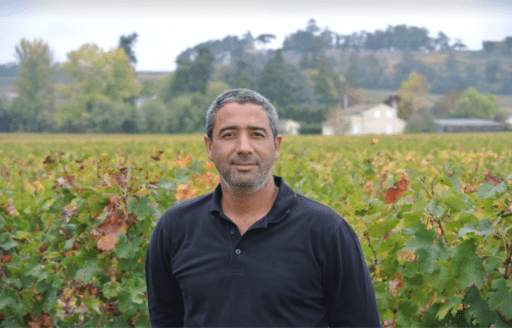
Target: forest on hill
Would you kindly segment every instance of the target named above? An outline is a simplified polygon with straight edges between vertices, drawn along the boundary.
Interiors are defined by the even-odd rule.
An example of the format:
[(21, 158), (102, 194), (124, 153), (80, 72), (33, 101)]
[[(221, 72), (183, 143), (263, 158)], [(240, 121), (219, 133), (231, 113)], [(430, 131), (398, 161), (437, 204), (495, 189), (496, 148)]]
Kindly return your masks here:
[[(442, 32), (432, 39), (427, 29), (403, 25), (393, 26), (371, 33), (362, 31), (342, 36), (326, 28), (321, 30), (312, 18), (303, 30), (295, 31), (286, 37), (280, 49), (270, 50), (265, 47), (275, 36), (271, 34), (262, 34), (255, 37), (249, 32), (242, 36), (227, 36), (221, 40), (210, 40), (185, 50), (176, 58), (177, 68), (172, 72), (135, 72), (136, 55), (134, 49), (137, 33), (120, 37), (118, 48), (106, 51), (93, 44), (86, 44), (68, 54), (68, 59), (61, 63), (52, 63), (50, 46), (42, 40), (21, 40), (16, 49), (19, 62), (0, 65), (0, 81), (11, 80), (14, 87), (5, 89), (15, 95), (8, 100), (3, 92), (0, 105), (0, 131), (63, 132), (187, 133), (204, 131), (204, 113), (217, 94), (229, 88), (240, 87), (255, 89), (271, 100), (277, 107), (280, 117), (294, 119), (302, 124), (301, 133), (319, 133), (328, 115), (342, 107), (342, 99), (348, 99), (348, 105), (375, 101), (363, 95), (362, 89), (389, 90), (400, 96), (399, 117), (420, 125), (409, 132), (430, 132), (432, 117), (476, 117), (504, 121), (507, 115), (499, 110), (494, 94), (512, 95), (512, 36), (499, 42), (483, 41), (483, 50), (470, 52), (460, 40), (452, 40)], [(461, 97), (476, 99), (478, 108), (463, 108), (458, 104)], [(430, 93), (446, 95), (434, 103), (427, 100)]]
[[(349, 35), (340, 35), (326, 27), (322, 30), (312, 18), (305, 28), (292, 33), (285, 38), (281, 48), (285, 61), (292, 64), (299, 70), (316, 69), (322, 60), (327, 60), (336, 73), (345, 77), (352, 87), (370, 89), (395, 90), (413, 70), (426, 77), (432, 86), (430, 92), (440, 94), (461, 90), (473, 87), (484, 93), (505, 94), (512, 94), (512, 35), (499, 42), (483, 40), (481, 51), (471, 51), (458, 39), (453, 40), (442, 31), (435, 37), (430, 37), (428, 29), (404, 25), (390, 26), (385, 30), (377, 30), (373, 33), (364, 31), (355, 32)], [(240, 38), (236, 36), (227, 36), (221, 40), (212, 40), (197, 45), (182, 52), (177, 59), (177, 63), (191, 61), (196, 56), (198, 47), (206, 47), (213, 53), (215, 65), (243, 65), (245, 70), (254, 78), (274, 52), (258, 49), (258, 45), (265, 47), (275, 36), (271, 34), (263, 34), (254, 38), (249, 32)]]

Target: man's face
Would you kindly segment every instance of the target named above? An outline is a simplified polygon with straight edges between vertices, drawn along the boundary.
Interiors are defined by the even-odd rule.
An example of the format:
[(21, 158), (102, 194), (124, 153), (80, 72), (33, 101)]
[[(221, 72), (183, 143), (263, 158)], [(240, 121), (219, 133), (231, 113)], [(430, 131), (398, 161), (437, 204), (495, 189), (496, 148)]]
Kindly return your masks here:
[(279, 152), (282, 136), (278, 135), (274, 140), (267, 114), (259, 105), (251, 103), (243, 103), (231, 102), (221, 107), (217, 112), (211, 141), (206, 135), (204, 138), (209, 158), (215, 165), (225, 186), (233, 191), (254, 192), (260, 190), (272, 176), (272, 169), (274, 161), (279, 158)]

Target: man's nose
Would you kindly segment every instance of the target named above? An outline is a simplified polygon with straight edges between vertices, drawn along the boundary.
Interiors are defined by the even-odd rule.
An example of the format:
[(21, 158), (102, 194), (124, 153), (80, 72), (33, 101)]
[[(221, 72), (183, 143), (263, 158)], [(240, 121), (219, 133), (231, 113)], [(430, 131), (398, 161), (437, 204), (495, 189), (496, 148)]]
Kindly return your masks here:
[(238, 141), (238, 147), (237, 151), (241, 153), (248, 153), (252, 152), (252, 146), (250, 138), (247, 134), (243, 133), (242, 133)]

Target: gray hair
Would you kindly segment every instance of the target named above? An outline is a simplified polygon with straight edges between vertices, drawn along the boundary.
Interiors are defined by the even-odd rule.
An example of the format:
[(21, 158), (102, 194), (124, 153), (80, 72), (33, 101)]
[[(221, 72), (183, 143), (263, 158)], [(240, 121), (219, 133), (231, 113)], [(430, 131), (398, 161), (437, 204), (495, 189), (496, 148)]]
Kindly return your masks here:
[(242, 104), (247, 103), (253, 103), (261, 106), (266, 111), (274, 139), (275, 139), (278, 133), (278, 115), (275, 108), (267, 98), (255, 91), (239, 88), (241, 89), (231, 89), (223, 92), (214, 100), (208, 109), (206, 115), (206, 122), (207, 136), (212, 140), (216, 114), (219, 109), (224, 105), (233, 102), (237, 102)]

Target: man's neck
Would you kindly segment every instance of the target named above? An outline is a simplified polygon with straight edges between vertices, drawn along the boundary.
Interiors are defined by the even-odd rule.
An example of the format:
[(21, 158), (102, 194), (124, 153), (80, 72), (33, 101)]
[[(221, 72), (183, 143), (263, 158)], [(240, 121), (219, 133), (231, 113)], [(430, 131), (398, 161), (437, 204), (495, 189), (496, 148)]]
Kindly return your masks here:
[(238, 227), (242, 235), (249, 227), (268, 213), (272, 207), (278, 194), (279, 188), (275, 185), (273, 177), (270, 177), (262, 189), (251, 193), (237, 192), (239, 191), (234, 192), (222, 185), (222, 198), (221, 203), (224, 214), (232, 220)]

